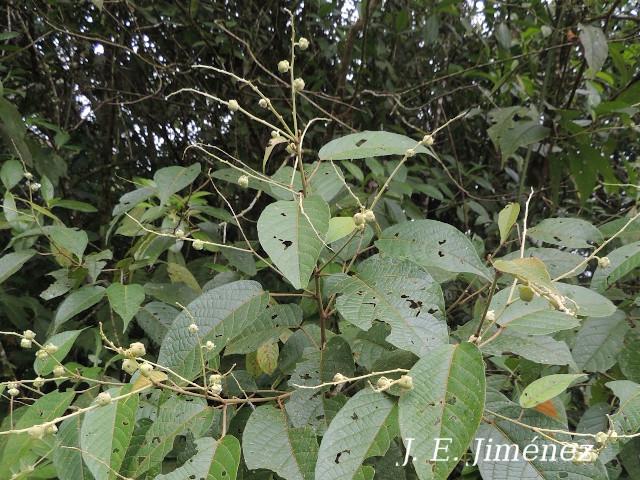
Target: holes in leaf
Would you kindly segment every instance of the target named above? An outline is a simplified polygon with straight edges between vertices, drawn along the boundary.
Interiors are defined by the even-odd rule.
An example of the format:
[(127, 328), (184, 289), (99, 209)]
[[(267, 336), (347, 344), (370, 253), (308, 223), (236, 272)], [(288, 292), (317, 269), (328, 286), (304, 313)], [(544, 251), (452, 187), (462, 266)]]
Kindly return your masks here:
[(359, 418), (356, 412), (354, 412), (352, 416), (351, 415), (352, 420), (356, 421), (356, 420), (360, 419)]
[(361, 139), (357, 141), (355, 145), (358, 147), (362, 146), (363, 144), (367, 142), (367, 139)]
[(444, 257), (445, 255), (440, 249), (438, 252), (439, 257)]
[(351, 450), (349, 449), (345, 449), (337, 454), (335, 459), (335, 463), (338, 464), (340, 463), (340, 457), (344, 454), (350, 454), (351, 452)]
[(281, 213), (280, 215), (284, 217), (288, 216), (285, 214), (287, 213), (282, 212)]
[(438, 243), (440, 245), (444, 245), (446, 243), (446, 239), (442, 239), (444, 240), (439, 240)]

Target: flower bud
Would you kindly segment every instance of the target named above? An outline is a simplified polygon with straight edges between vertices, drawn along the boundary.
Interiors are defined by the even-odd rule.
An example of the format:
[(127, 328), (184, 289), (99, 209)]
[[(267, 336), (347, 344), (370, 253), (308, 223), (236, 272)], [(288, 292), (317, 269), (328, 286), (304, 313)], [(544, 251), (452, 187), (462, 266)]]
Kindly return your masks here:
[(353, 215), (353, 218), (354, 222), (357, 226), (360, 225), (364, 225), (366, 222), (365, 214), (361, 212), (358, 212)]
[(609, 267), (611, 263), (609, 258), (605, 256), (606, 257), (602, 257), (598, 258), (598, 266), (601, 268), (607, 268)]
[(41, 184), (36, 182), (29, 184), (29, 187), (32, 192), (36, 192), (41, 189)]
[(95, 402), (100, 406), (105, 406), (110, 404), (112, 400), (112, 398), (109, 392), (102, 392), (96, 397)]
[(373, 223), (377, 220), (373, 211), (369, 209), (364, 212), (364, 218), (367, 224), (368, 223)]
[(188, 328), (189, 333), (194, 334), (195, 334), (199, 331), (199, 327), (194, 323), (193, 323), (189, 325)]
[(305, 83), (303, 79), (301, 78), (295, 78), (293, 82), (293, 87), (296, 92), (300, 92), (304, 90), (305, 87)]
[(30, 340), (34, 340), (36, 336), (36, 335), (33, 331), (29, 330), (25, 330), (23, 333), (23, 337), (26, 339)]
[(415, 149), (411, 148), (405, 151), (405, 156), (409, 158), (414, 157), (416, 153)]
[(209, 341), (206, 342), (204, 348), (209, 351), (212, 351), (215, 347), (215, 346), (214, 342), (213, 342), (209, 340)]
[(388, 389), (391, 385), (392, 381), (386, 377), (383, 376), (378, 379), (376, 383), (376, 387), (380, 390), (384, 390)]
[(40, 350), (36, 351), (36, 358), (42, 359), (47, 357), (48, 355), (45, 349), (38, 349)]
[(124, 359), (122, 363), (122, 370), (129, 374), (129, 375), (133, 375), (137, 369), (139, 367), (138, 366), (137, 362), (133, 359), (127, 358), (129, 359)]
[(45, 353), (52, 355), (54, 354), (58, 351), (58, 347), (55, 345), (50, 343), (44, 346)]
[(57, 365), (53, 370), (54, 377), (59, 378), (65, 376), (66, 372), (65, 368), (61, 365)]
[(265, 109), (268, 107), (269, 103), (267, 99), (261, 98), (258, 103), (260, 107), (265, 108)]
[(278, 62), (278, 71), (281, 73), (285, 73), (289, 71), (290, 65), (288, 61), (289, 60), (280, 60), (282, 61)]
[(182, 238), (185, 237), (185, 231), (181, 228), (180, 227), (176, 229), (174, 233), (178, 238)]
[(309, 47), (309, 41), (305, 37), (301, 37), (298, 41), (298, 45), (300, 49), (304, 51), (305, 50)]
[(402, 375), (398, 381), (397, 382), (398, 386), (399, 386), (404, 389), (410, 390), (413, 389), (413, 380), (411, 376), (407, 375)]
[(614, 443), (618, 441), (618, 433), (614, 430), (610, 430), (612, 431), (608, 432), (610, 441)]
[(422, 143), (427, 146), (432, 146), (434, 143), (434, 139), (432, 135), (430, 134), (428, 134), (423, 137)]
[(204, 242), (201, 240), (197, 239), (193, 241), (192, 245), (194, 250), (203, 250), (204, 246)]
[(25, 349), (29, 349), (32, 348), (32, 341), (25, 338), (22, 338), (20, 342), (20, 346)]
[(141, 364), (139, 368), (140, 372), (143, 376), (149, 376), (152, 371), (154, 370), (154, 368), (150, 363), (146, 362), (145, 362)]
[(239, 104), (236, 100), (232, 99), (233, 100), (229, 100), (227, 105), (228, 105), (229, 110), (234, 112), (239, 110), (240, 108)]
[(608, 437), (607, 433), (603, 432), (597, 432), (594, 437), (596, 442), (600, 444), (605, 444), (607, 441), (609, 437)]
[(274, 138), (278, 138), (280, 135), (278, 131), (276, 130), (272, 130), (271, 133), (271, 137)]
[(28, 432), (29, 436), (35, 439), (41, 439), (44, 437), (45, 433), (45, 427), (42, 425), (34, 425), (28, 429)]
[(286, 148), (286, 152), (290, 154), (294, 154), (296, 151), (296, 145), (293, 143), (289, 143)]
[(16, 388), (9, 388), (7, 392), (10, 395), (8, 396), (14, 397), (20, 394), (19, 390)]
[(26, 180), (32, 180), (33, 178), (33, 174), (27, 171), (25, 171), (23, 175)]
[(238, 185), (242, 188), (247, 188), (249, 184), (249, 177), (246, 175), (241, 175), (238, 179)]
[(135, 343), (131, 343), (128, 350), (132, 357), (141, 357), (145, 355), (146, 355), (146, 349), (143, 343), (139, 342), (133, 342)]
[(33, 384), (34, 388), (39, 389), (43, 386), (44, 386), (44, 382), (45, 383), (43, 378), (38, 376), (34, 379)]
[(210, 392), (214, 395), (219, 395), (222, 391), (222, 385), (220, 384), (211, 384), (209, 388)]
[(218, 374), (211, 374), (208, 380), (210, 385), (219, 384), (222, 382), (222, 375)]
[(58, 430), (57, 426), (54, 424), (50, 424), (45, 427), (45, 433), (50, 435), (55, 434)]
[(496, 320), (496, 315), (494, 310), (488, 310), (485, 316), (486, 320), (492, 322)]
[(348, 379), (348, 378), (342, 374), (340, 373), (336, 373), (333, 378), (333, 382), (338, 383), (343, 383), (349, 380)]

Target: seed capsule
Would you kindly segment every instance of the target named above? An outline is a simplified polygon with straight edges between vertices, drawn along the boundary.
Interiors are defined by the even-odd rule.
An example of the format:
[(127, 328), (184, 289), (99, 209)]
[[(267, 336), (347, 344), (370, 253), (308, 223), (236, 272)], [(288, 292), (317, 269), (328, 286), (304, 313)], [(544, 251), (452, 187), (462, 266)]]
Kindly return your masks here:
[(20, 342), (20, 346), (25, 349), (29, 349), (32, 348), (32, 341), (27, 339), (28, 338), (22, 338)]
[(398, 381), (397, 383), (401, 388), (409, 390), (413, 389), (413, 380), (411, 376), (407, 375), (402, 375)]
[(228, 101), (228, 107), (230, 111), (238, 111), (240, 108), (239, 104), (235, 99), (234, 101), (233, 99)]
[(100, 406), (105, 406), (110, 404), (112, 400), (112, 399), (111, 395), (107, 392), (102, 392), (96, 397), (95, 402)]
[(140, 357), (146, 355), (146, 349), (143, 343), (139, 342), (135, 342), (130, 344), (128, 351), (131, 355), (133, 357)]
[(598, 266), (601, 268), (607, 268), (609, 267), (611, 263), (609, 258), (605, 256), (606, 257), (600, 257), (598, 260)]
[(196, 250), (203, 250), (204, 246), (204, 242), (201, 240), (197, 239), (193, 241), (192, 245), (195, 251)]
[(242, 188), (247, 188), (249, 184), (249, 177), (246, 175), (241, 175), (238, 179), (238, 185)]
[(122, 370), (129, 374), (129, 375), (133, 375), (138, 368), (138, 366), (137, 362), (133, 359), (124, 359), (122, 363)]
[(36, 336), (36, 335), (33, 331), (29, 330), (25, 330), (23, 333), (23, 337), (26, 339), (30, 340), (34, 340)]
[(61, 365), (57, 365), (53, 370), (53, 373), (55, 378), (59, 378), (65, 376), (66, 372), (65, 368)]
[(373, 211), (369, 209), (364, 212), (364, 216), (366, 223), (373, 223), (377, 220)]
[(358, 212), (353, 215), (353, 218), (354, 222), (357, 226), (360, 225), (364, 225), (366, 222), (365, 214), (361, 212)]
[(33, 384), (34, 388), (36, 388), (38, 389), (45, 385), (44, 384), (44, 379), (38, 376), (34, 379)]
[(154, 368), (150, 363), (146, 362), (145, 362), (141, 364), (139, 368), (140, 372), (143, 376), (149, 376), (152, 371), (154, 370)]
[(268, 106), (268, 101), (266, 99), (262, 98), (261, 98), (258, 103), (260, 107), (265, 108), (269, 107)]
[(299, 92), (305, 89), (305, 83), (303, 79), (301, 78), (296, 78), (293, 82), (293, 87), (295, 91)]
[(519, 288), (519, 295), (521, 300), (527, 302), (529, 302), (533, 300), (534, 296), (534, 292), (532, 288), (526, 285), (520, 285)]
[(290, 65), (288, 61), (286, 60), (280, 60), (282, 61), (278, 62), (278, 71), (281, 73), (285, 73), (289, 71)]

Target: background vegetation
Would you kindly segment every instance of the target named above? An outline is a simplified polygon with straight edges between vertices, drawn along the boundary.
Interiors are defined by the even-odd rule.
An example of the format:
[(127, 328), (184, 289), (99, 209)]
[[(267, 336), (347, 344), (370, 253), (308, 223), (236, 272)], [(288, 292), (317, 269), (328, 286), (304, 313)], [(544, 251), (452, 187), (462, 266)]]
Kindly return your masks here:
[[(224, 402), (201, 403), (173, 434), (161, 431), (162, 446), (130, 463), (104, 452), (82, 456), (77, 435), (84, 414), (58, 426), (57, 438), (1, 435), (0, 470), (22, 478), (107, 478), (114, 475), (148, 479), (184, 466), (226, 433), (240, 440), (223, 445), (239, 464), (237, 478), (373, 478), (426, 478), (430, 473), (392, 467), (403, 458), (401, 408), (398, 433), (394, 428), (395, 403), (389, 402), (375, 443), (351, 472), (320, 473), (308, 459), (285, 471), (248, 455), (242, 434), (252, 408), (246, 396), (270, 398), (277, 407), (325, 355), (336, 362), (307, 385), (333, 381), (335, 373), (370, 376), (323, 392), (322, 420), (313, 422), (304, 397), (289, 412), (300, 442), (317, 442), (348, 398), (363, 401), (373, 372), (411, 367), (428, 353), (394, 340), (378, 322), (364, 335), (366, 321), (332, 305), (352, 288), (340, 275), (369, 264), (371, 275), (427, 278), (441, 286), (449, 341), (462, 346), (473, 334), (494, 335), (495, 298), (515, 280), (558, 309), (534, 267), (516, 271), (511, 264), (493, 265), (496, 257), (508, 262), (519, 257), (526, 199), (531, 246), (550, 278), (590, 289), (586, 305), (574, 297), (580, 323), (568, 330), (547, 326), (541, 336), (564, 346), (544, 362), (540, 345), (491, 344), (466, 353), (486, 359), (487, 398), (478, 403), (485, 420), (497, 420), (481, 408), (510, 417), (525, 386), (542, 376), (584, 374), (578, 386), (550, 401), (528, 421), (540, 427), (611, 433), (606, 414), (617, 411), (619, 398), (633, 399), (634, 417), (616, 433), (633, 435), (640, 427), (640, 360), (637, 335), (640, 250), (638, 130), (636, 122), (640, 97), (640, 20), (635, 2), (612, 1), (502, 2), (480, 1), (219, 1), (11, 1), (0, 7), (0, 117), (3, 208), (0, 236), (5, 251), (0, 259), (0, 321), (4, 332), (0, 346), (4, 414), (2, 430), (26, 428), (92, 405), (99, 392), (129, 381), (119, 360), (141, 357), (120, 347), (142, 341), (149, 361), (161, 363), (164, 336), (179, 319), (188, 329), (196, 308), (225, 310), (224, 304), (190, 305), (215, 289), (257, 279), (289, 320), (288, 329), (233, 338), (232, 348), (217, 341), (207, 368), (224, 374), (235, 364), (239, 381), (221, 383)], [(373, 208), (377, 222), (368, 222), (360, 241), (342, 248), (355, 230), (321, 243), (308, 275), (291, 275), (261, 238), (260, 217), (275, 200), (294, 202), (291, 191), (259, 181), (262, 174), (286, 184), (296, 157), (312, 173), (321, 148), (333, 139), (365, 130), (394, 132), (418, 141), (433, 132), (429, 153), (402, 157), (414, 143), (386, 139), (387, 156), (360, 156), (341, 144), (326, 153), (314, 185), (297, 178), (294, 190), (307, 189), (331, 208), (331, 216), (349, 219), (363, 205)], [(304, 78), (304, 90), (294, 94), (300, 130), (308, 125), (301, 151), (291, 153), (284, 140), (264, 159), (272, 131), (229, 108), (228, 99), (263, 117), (256, 90), (237, 78), (249, 79), (291, 122), (291, 78), (278, 72), (277, 63), (290, 57), (291, 19), (282, 7), (291, 8), (298, 35), (309, 39), (309, 49), (296, 53), (295, 76)], [(155, 390), (146, 398), (121, 389), (123, 407), (110, 406), (114, 419), (140, 409), (122, 448), (135, 454), (148, 431), (186, 408), (181, 396)], [(589, 473), (568, 467), (565, 477), (537, 468), (530, 478), (639, 478), (638, 444), (637, 439), (610, 446)], [(384, 244), (396, 230), (415, 240), (446, 239), (468, 255), (464, 269)], [(453, 465), (433, 473), (436, 478), (497, 478), (500, 473)], [(18, 396), (8, 394), (15, 380), (51, 377), (60, 362), (74, 382), (21, 383)], [(435, 219), (457, 228), (458, 233), (424, 224), (414, 233), (407, 220)], [(26, 329), (35, 332), (44, 353), (33, 362), (38, 347), (21, 348)], [(446, 348), (430, 360), (436, 365), (464, 354)], [(421, 274), (393, 263), (375, 253), (419, 264)], [(243, 189), (237, 159), (255, 171)], [(309, 220), (312, 244), (323, 206)], [(266, 426), (276, 411), (271, 405), (260, 411)], [(211, 65), (239, 76), (235, 78), (193, 65)], [(284, 224), (275, 221), (261, 230), (276, 234)], [(25, 408), (42, 394), (47, 403)], [(58, 351), (45, 351), (54, 334)], [(521, 443), (531, 439), (515, 433), (510, 438)], [(203, 91), (223, 102), (196, 94)]]

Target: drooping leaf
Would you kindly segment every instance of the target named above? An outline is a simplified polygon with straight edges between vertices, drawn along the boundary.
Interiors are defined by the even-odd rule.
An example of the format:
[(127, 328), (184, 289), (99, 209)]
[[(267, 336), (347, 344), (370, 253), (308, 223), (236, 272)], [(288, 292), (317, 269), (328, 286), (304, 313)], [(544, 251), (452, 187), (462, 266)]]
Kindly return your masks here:
[(553, 374), (538, 379), (528, 385), (523, 391), (520, 397), (519, 403), (524, 408), (532, 408), (542, 403), (555, 397), (565, 391), (572, 384), (578, 380), (586, 378), (588, 375), (580, 374)]
[(493, 266), (499, 271), (510, 274), (514, 276), (523, 283), (544, 288), (544, 292), (555, 292), (555, 287), (552, 283), (551, 278), (543, 261), (535, 257), (530, 257), (526, 258), (518, 258), (511, 260), (496, 259)]
[(145, 298), (144, 287), (138, 284), (128, 284), (124, 285), (120, 283), (113, 283), (107, 288), (106, 292), (111, 308), (122, 318), (124, 326), (122, 330), (126, 330), (131, 319), (135, 316)]
[(163, 168), (158, 170), (154, 175), (154, 180), (156, 187), (156, 194), (160, 200), (163, 206), (171, 196), (189, 185), (197, 178), (202, 168), (198, 162), (188, 167), (172, 166)]
[[(216, 344), (214, 353), (220, 352), (228, 341), (236, 337), (262, 313), (268, 302), (268, 296), (256, 281), (236, 281), (207, 291), (186, 306), (186, 310), (178, 315), (167, 332), (162, 344), (158, 359), (158, 363), (169, 368), (185, 378), (191, 379), (198, 375), (202, 368), (200, 354), (201, 350), (200, 346), (210, 340)], [(188, 328), (194, 322), (199, 328), (197, 335), (190, 333)]]
[(37, 374), (41, 376), (49, 375), (58, 364), (60, 362), (64, 359), (71, 349), (75, 341), (82, 331), (83, 330), (73, 330), (71, 331), (67, 331), (56, 334), (49, 338), (43, 345), (52, 344), (58, 347), (57, 351), (53, 354), (41, 358), (37, 356), (34, 362), (34, 369)]
[[(112, 472), (119, 470), (125, 459), (125, 454), (129, 445), (135, 424), (134, 419), (139, 400), (139, 394), (134, 394), (128, 397), (90, 411), (85, 414), (80, 433), (80, 447), (83, 452), (83, 459), (95, 480), (110, 480), (115, 477)], [(131, 385), (119, 388), (113, 388), (108, 391), (112, 397), (123, 395), (133, 390)]]
[(320, 197), (312, 196), (304, 199), (301, 207), (300, 202), (294, 200), (274, 202), (265, 208), (259, 218), (257, 227), (259, 240), (261, 245), (275, 265), (296, 289), (306, 288), (321, 251), (323, 247), (329, 225), (330, 215), (328, 205)]
[(330, 244), (336, 241), (349, 235), (353, 232), (356, 227), (354, 222), (353, 217), (332, 217), (329, 222), (329, 226), (326, 239), (326, 243)]
[(528, 230), (527, 235), (531, 238), (538, 241), (569, 248), (593, 248), (593, 244), (601, 243), (603, 239), (601, 232), (590, 223), (584, 220), (575, 218), (547, 218)]
[(607, 255), (610, 263), (607, 267), (602, 267), (598, 266), (592, 277), (591, 288), (601, 293), (633, 271), (640, 267), (640, 241), (619, 247)]
[[(432, 350), (420, 359), (408, 373), (413, 379), (414, 388), (402, 395), (399, 401), (399, 417), (401, 437), (407, 447), (410, 438), (414, 439), (412, 445), (412, 455), (415, 459), (414, 466), (420, 479), (445, 480), (468, 448), (474, 436), (482, 418), (485, 400), (485, 379), (484, 364), (481, 353), (475, 345), (470, 343), (463, 343), (458, 345), (445, 345)], [(431, 461), (436, 450), (438, 439), (447, 437), (447, 460), (435, 462)]]
[(510, 231), (513, 226), (516, 222), (520, 211), (520, 205), (517, 203), (509, 203), (499, 212), (498, 217), (498, 224), (500, 235), (500, 243), (504, 243), (507, 239)]
[(318, 153), (320, 160), (345, 160), (394, 155), (404, 155), (407, 149), (415, 148), (417, 153), (430, 153), (423, 145), (416, 147), (418, 141), (410, 138), (406, 136), (394, 133), (381, 131), (365, 131), (363, 132), (347, 135), (331, 141), (322, 147)]
[(376, 244), (380, 251), (392, 256), (407, 258), (426, 268), (435, 267), (453, 273), (468, 272), (490, 280), (493, 278), (490, 272), (480, 259), (471, 241), (462, 233), (453, 226), (434, 220), (420, 220), (395, 225), (384, 230)]
[(33, 250), (22, 250), (24, 251), (15, 252), (6, 254), (0, 258), (0, 283), (4, 282), (8, 278), (15, 273), (30, 259), (37, 253)]
[(394, 258), (388, 255), (379, 254), (369, 258), (359, 265), (356, 273), (352, 275), (342, 274), (334, 274), (326, 281), (328, 294), (337, 294), (336, 307), (339, 313), (349, 322), (364, 330), (369, 330), (375, 320), (388, 323), (392, 329), (387, 341), (398, 347), (412, 352), (420, 356), (435, 346), (448, 343), (448, 333), (444, 315), (444, 300), (441, 288), (426, 271), (411, 262)]
[(397, 409), (394, 402), (385, 394), (376, 392), (369, 388), (365, 388), (349, 399), (334, 418), (322, 439), (315, 468), (314, 480), (353, 480), (363, 474), (359, 471), (364, 461), (371, 456), (381, 456), (385, 454), (398, 429), (397, 422)]
[(105, 294), (105, 288), (100, 286), (95, 286), (87, 285), (69, 294), (59, 306), (54, 317), (54, 329), (56, 329), (76, 315), (86, 310), (101, 301)]
[(236, 438), (230, 435), (226, 435), (219, 441), (209, 437), (198, 438), (195, 442), (197, 452), (182, 465), (171, 472), (163, 475), (156, 476), (154, 480), (181, 480), (190, 479), (215, 480), (236, 480), (240, 461), (241, 450), (240, 444)]
[(580, 31), (579, 37), (584, 49), (584, 55), (589, 67), (588, 78), (594, 78), (597, 73), (601, 70), (608, 56), (608, 48), (607, 39), (601, 28), (589, 25), (579, 25)]
[[(540, 259), (546, 266), (552, 279), (574, 269), (585, 258), (580, 255), (563, 250), (553, 248), (535, 247), (525, 248), (524, 257), (534, 257)], [(517, 250), (500, 258), (506, 260), (511, 260), (519, 257), (521, 253)], [(572, 277), (580, 275), (585, 269), (588, 264), (584, 264), (568, 277)]]
[(622, 349), (625, 336), (630, 329), (623, 311), (617, 310), (613, 315), (606, 317), (591, 317), (585, 319), (575, 339), (572, 354), (578, 367), (583, 371), (604, 373), (616, 364), (616, 358)]
[(270, 405), (266, 405), (257, 408), (251, 415), (244, 429), (242, 447), (245, 462), (250, 469), (266, 468), (273, 471), (286, 480), (317, 480), (314, 476), (314, 469), (318, 452), (318, 446), (315, 434), (311, 428), (292, 428), (285, 412)]

